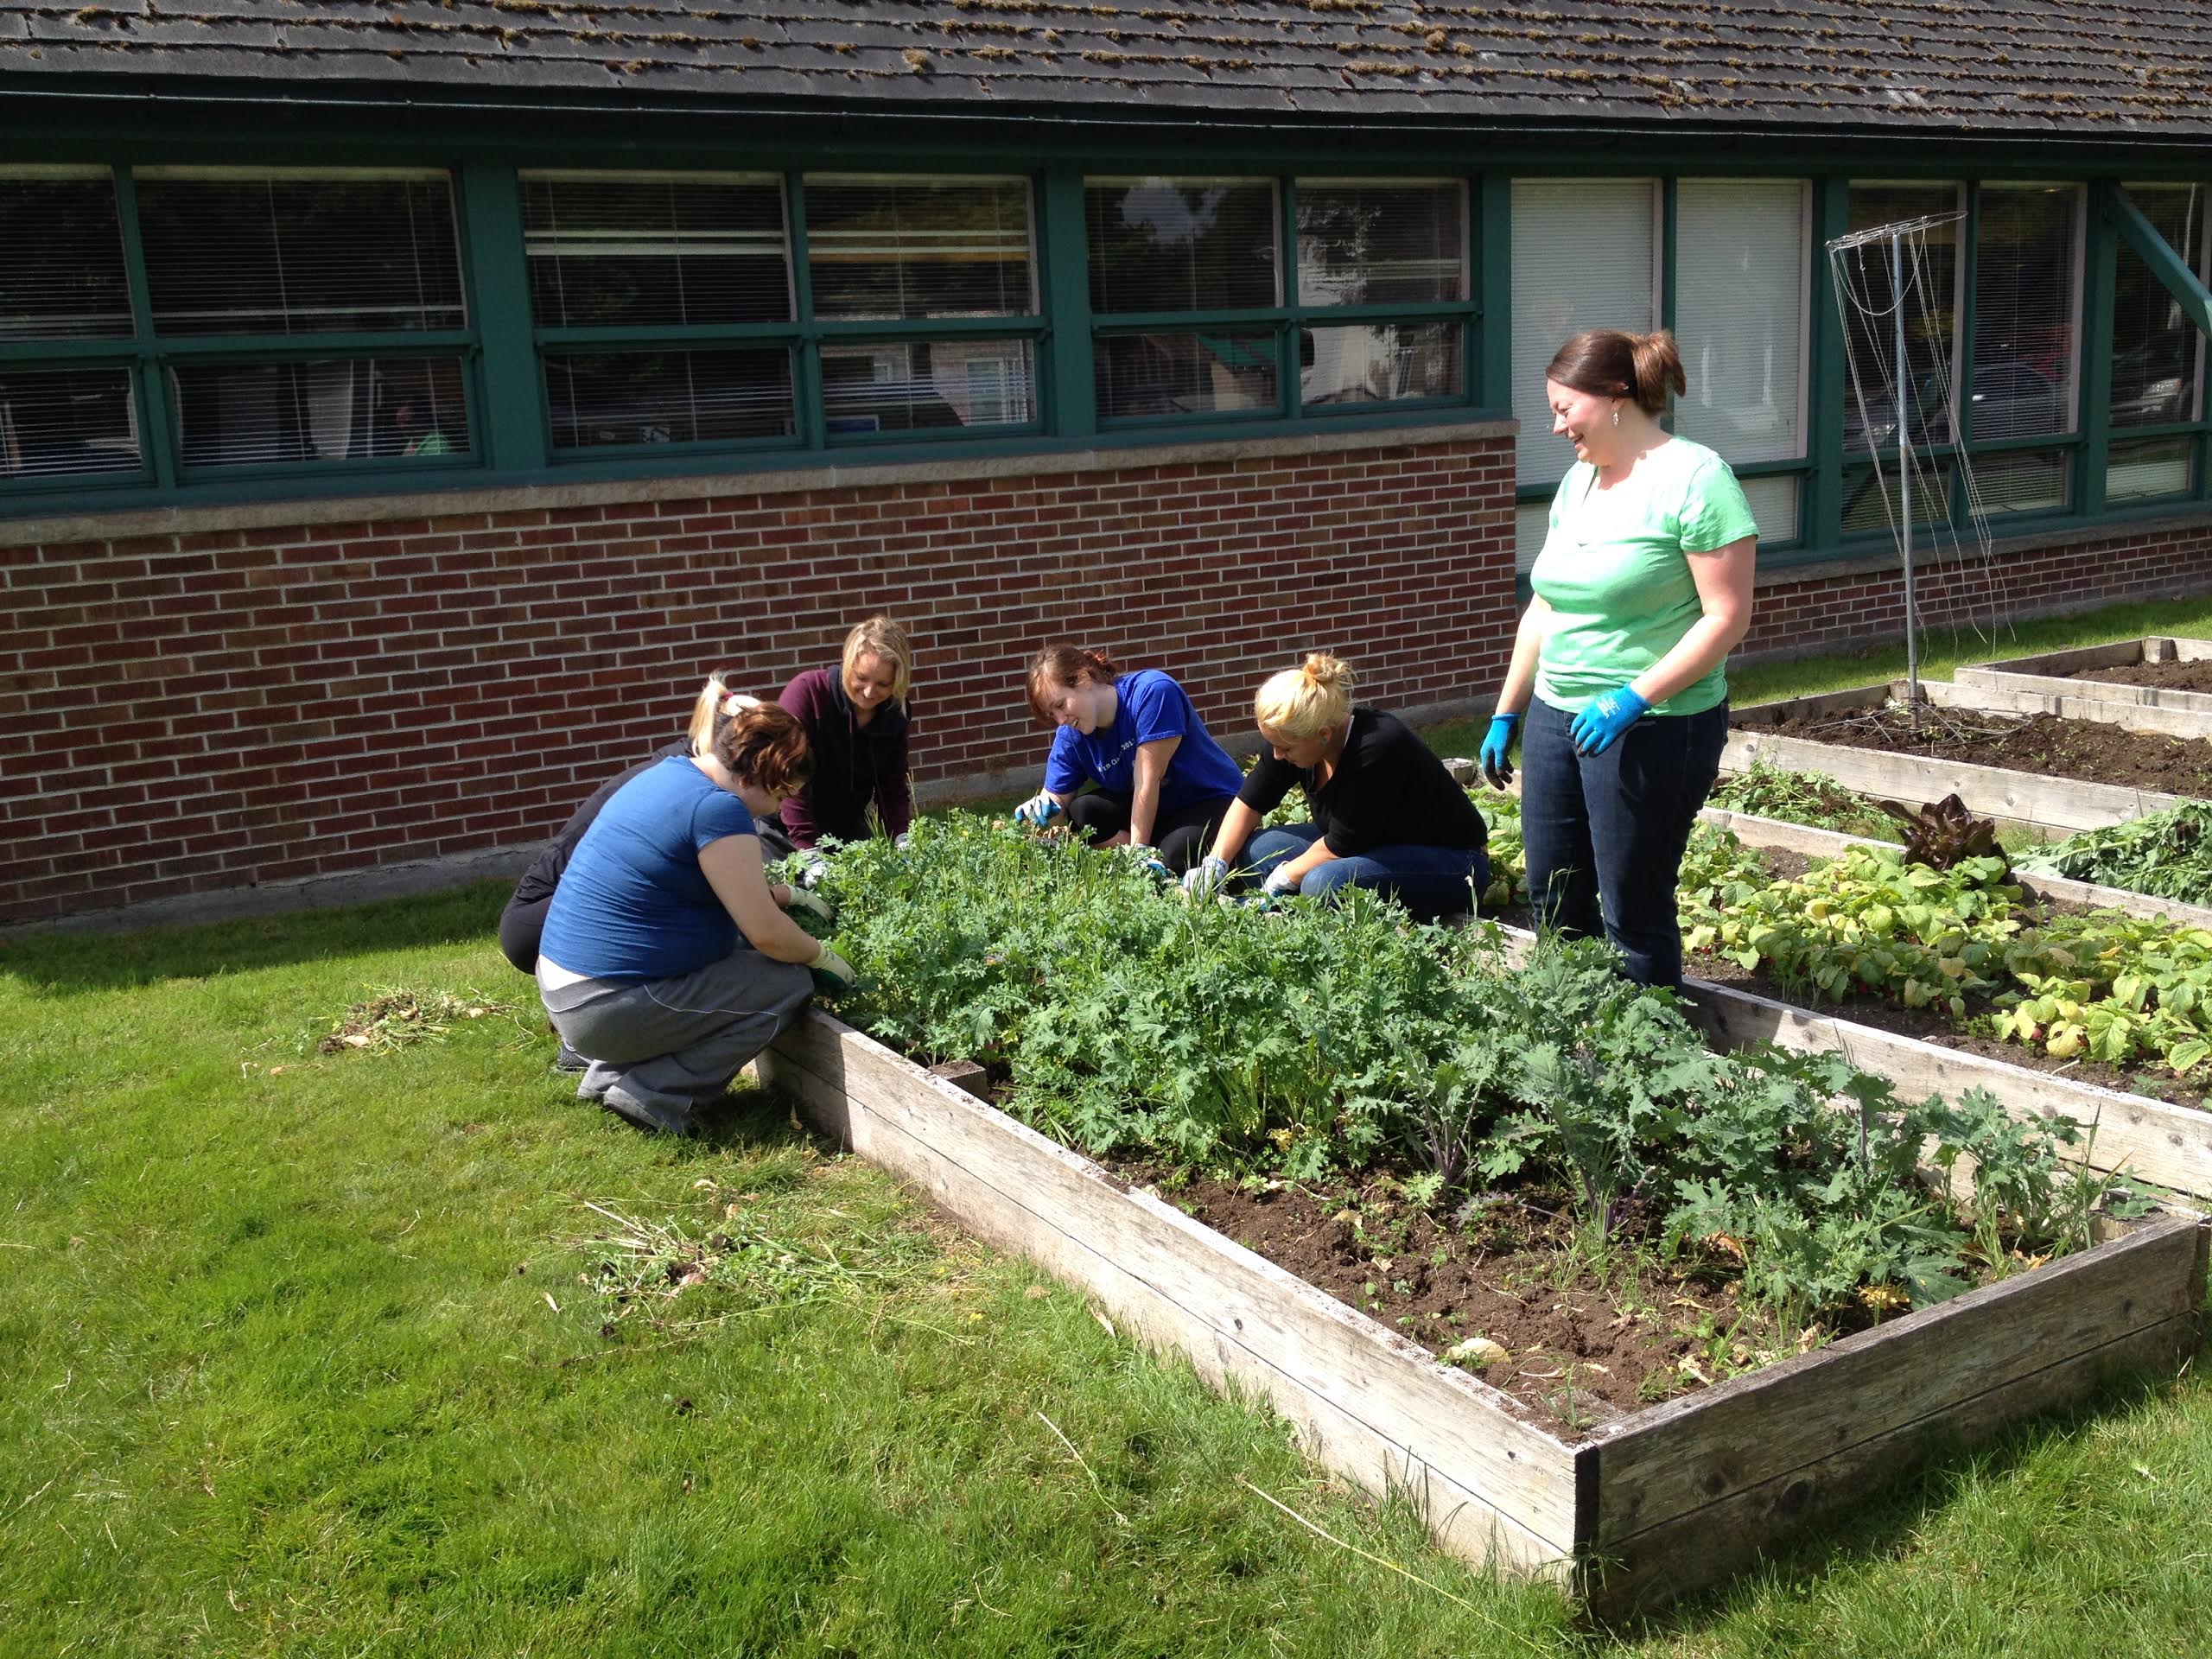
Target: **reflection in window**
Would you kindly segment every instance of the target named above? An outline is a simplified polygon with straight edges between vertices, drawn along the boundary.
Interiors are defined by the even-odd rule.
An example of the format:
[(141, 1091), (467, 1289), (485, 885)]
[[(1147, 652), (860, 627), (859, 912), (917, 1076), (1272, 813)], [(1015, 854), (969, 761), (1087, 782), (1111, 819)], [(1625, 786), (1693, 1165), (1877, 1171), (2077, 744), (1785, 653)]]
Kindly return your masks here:
[(793, 313), (781, 183), (775, 175), (670, 175), (617, 173), (524, 173), (520, 176), (533, 320), (543, 327), (642, 327), (787, 321)]
[(1675, 329), (1686, 370), (1687, 394), (1676, 402), (1675, 429), (1738, 463), (1802, 458), (1806, 450), (1801, 406), (1804, 346), (1806, 186), (1799, 181), (1733, 181), (1684, 180), (1677, 186), (1677, 297)]
[[(1955, 371), (1961, 220), (1932, 226), (1924, 232), (1916, 264), (1910, 242), (1905, 251), (1906, 401), (1907, 430), (1915, 445), (1953, 441), (1953, 413), (1944, 396)], [(1898, 298), (1891, 276), (1888, 245), (1870, 245), (1853, 254), (1851, 286), (1862, 303), (1846, 303), (1847, 372), (1841, 391), (1844, 452), (1895, 451), (1897, 441), (1895, 316)], [(1962, 213), (1960, 188), (1955, 185), (1853, 183), (1848, 194), (1848, 228), (1854, 232), (1904, 220)], [(1875, 526), (1882, 522), (1875, 502)]]
[(785, 346), (724, 349), (548, 353), (543, 362), (554, 447), (557, 449), (788, 437), (794, 431), (790, 355)]
[(1297, 187), (1297, 258), (1299, 301), (1307, 306), (1444, 303), (1464, 300), (1467, 295), (1464, 184), (1456, 181), (1388, 182), (1301, 179)]
[(1220, 331), (1155, 334), (1098, 337), (1093, 349), (1098, 413), (1104, 419), (1160, 418), (1188, 414), (1276, 410), (1279, 402), (1274, 333)]
[(156, 329), (160, 333), (278, 334), (458, 329), (466, 323), (449, 181), (443, 174), (365, 174), (358, 171), (244, 173), (228, 169), (149, 168), (137, 173), (140, 229)]
[[(2133, 427), (2194, 419), (2202, 340), (2182, 308), (2124, 239), (2117, 247), (2109, 419), (2113, 428)], [(2200, 185), (2128, 186), (2129, 195), (2168, 245), (2202, 276), (2203, 269), (2205, 190)]]
[(1463, 389), (1461, 325), (1452, 321), (1316, 326), (1303, 330), (1300, 402), (1307, 409), (1400, 400), (1456, 397)]
[(1086, 188), (1091, 308), (1097, 313), (1142, 313), (1268, 308), (1279, 304), (1276, 193), (1272, 181), (1220, 178), (1088, 180)]
[(832, 437), (883, 432), (901, 432), (1024, 424), (1033, 419), (1033, 375), (1031, 343), (1026, 340), (946, 340), (825, 345), (821, 352), (827, 430)]
[(133, 326), (111, 177), (105, 168), (53, 167), (0, 171), (0, 340), (130, 337)]
[(2113, 444), (2109, 451), (2106, 489), (2107, 501), (2117, 504), (2188, 494), (2193, 488), (2193, 438), (2184, 437)]
[[(2075, 321), (2078, 309), (2075, 246), (2081, 194), (2079, 187), (1992, 185), (1981, 188), (1975, 302), (1974, 360), (1970, 435), (1974, 440), (2062, 434), (2073, 430)], [(2041, 505), (2041, 486), (2023, 486)]]
[(0, 480), (137, 470), (141, 458), (128, 370), (118, 367), (67, 369), (0, 367)]
[(807, 249), (815, 315), (824, 319), (918, 319), (985, 315), (1027, 315), (1036, 312), (1028, 183), (1021, 178), (949, 179), (810, 175), (806, 181)]
[[(1843, 475), (1841, 527), (1847, 533), (1889, 531), (1901, 505), (1899, 482), (1892, 462), (1883, 467), (1878, 474), (1870, 467), (1847, 467)], [(1953, 467), (1948, 460), (1934, 465), (1917, 459), (1913, 477), (1912, 522), (1918, 527), (1948, 523)]]
[(467, 454), (473, 446), (459, 359), (362, 358), (280, 363), (173, 363), (168, 371), (181, 453), (188, 468), (402, 458), (426, 460)]

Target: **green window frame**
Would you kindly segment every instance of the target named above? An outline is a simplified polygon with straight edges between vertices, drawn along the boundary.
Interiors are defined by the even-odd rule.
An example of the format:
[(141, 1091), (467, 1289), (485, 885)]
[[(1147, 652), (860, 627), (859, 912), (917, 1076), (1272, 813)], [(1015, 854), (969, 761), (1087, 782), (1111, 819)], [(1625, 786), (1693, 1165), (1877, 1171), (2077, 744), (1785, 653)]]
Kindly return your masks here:
[[(66, 493), (120, 488), (168, 490), (204, 483), (250, 485), (257, 480), (328, 480), (346, 486), (477, 468), (483, 450), (476, 334), (458, 178), (445, 169), (382, 168), (157, 167), (94, 162), (67, 169), (78, 177), (106, 177), (111, 188), (130, 315), (129, 335), (106, 338), (0, 339), (0, 373), (48, 367), (127, 372), (139, 464), (113, 472), (0, 475), (0, 499), (44, 501)], [(460, 327), (218, 331), (161, 325), (148, 260), (143, 207), (144, 186), (180, 182), (262, 182), (270, 188), (334, 181), (358, 183), (404, 180), (441, 183), (451, 226)], [(183, 397), (187, 386), (226, 370), (264, 375), (301, 404), (317, 393), (339, 392), (344, 409), (292, 409), (302, 446), (333, 442), (359, 454), (312, 454), (282, 459), (195, 460), (189, 455)], [(389, 410), (429, 398), (431, 378), (448, 367), (466, 435), (459, 444), (433, 425), (415, 443), (436, 436), (435, 452), (378, 453), (383, 381), (396, 377), (401, 387)], [(29, 170), (0, 164), (0, 182)], [(346, 367), (343, 388), (335, 376), (315, 371)], [(422, 391), (409, 393), (419, 364)]]

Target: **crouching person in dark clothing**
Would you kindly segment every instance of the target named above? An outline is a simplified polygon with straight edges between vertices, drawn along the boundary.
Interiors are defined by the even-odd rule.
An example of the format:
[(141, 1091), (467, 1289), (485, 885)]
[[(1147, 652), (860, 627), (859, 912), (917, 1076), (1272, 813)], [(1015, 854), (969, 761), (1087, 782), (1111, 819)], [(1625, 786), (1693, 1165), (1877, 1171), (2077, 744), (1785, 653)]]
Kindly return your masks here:
[(810, 849), (825, 836), (851, 842), (872, 835), (871, 809), (882, 833), (896, 838), (909, 830), (912, 814), (908, 769), (909, 695), (912, 652), (906, 631), (887, 616), (876, 615), (850, 630), (839, 666), (806, 671), (790, 681), (779, 700), (804, 727), (815, 766), (807, 785), (781, 805), (781, 824), (793, 847)]
[(785, 913), (795, 906), (827, 914), (818, 899), (766, 880), (757, 824), (806, 781), (810, 760), (804, 729), (785, 709), (729, 694), (714, 711), (702, 753), (662, 759), (615, 791), (580, 840), (553, 895), (535, 969), (542, 998), (562, 1042), (588, 1062), (576, 1092), (645, 1128), (692, 1133), (699, 1109), (722, 1095), (739, 1070), (799, 1014), (818, 974), (840, 985), (852, 982), (852, 969)]

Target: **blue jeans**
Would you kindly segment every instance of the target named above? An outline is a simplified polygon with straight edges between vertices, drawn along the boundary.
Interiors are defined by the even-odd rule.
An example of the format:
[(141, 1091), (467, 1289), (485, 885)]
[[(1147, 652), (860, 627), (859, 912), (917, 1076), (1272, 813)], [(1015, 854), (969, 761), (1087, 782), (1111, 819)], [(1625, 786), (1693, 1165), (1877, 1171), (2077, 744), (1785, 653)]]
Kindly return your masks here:
[[(1476, 896), (1489, 882), (1488, 861), (1484, 852), (1415, 844), (1377, 846), (1359, 855), (1332, 859), (1309, 870), (1298, 889), (1306, 897), (1323, 897), (1344, 886), (1363, 887), (1395, 899), (1417, 919), (1433, 920), (1447, 915), (1473, 913)], [(1258, 882), (1279, 865), (1304, 853), (1321, 835), (1314, 825), (1307, 823), (1262, 830), (1249, 842), (1240, 865)]]
[(1604, 933), (1624, 954), (1626, 976), (1639, 983), (1679, 988), (1681, 980), (1681, 944), (1676, 911), (1676, 886), (1688, 836), (1717, 774), (1729, 722), (1726, 702), (1694, 715), (1643, 717), (1600, 755), (1580, 756), (1568, 736), (1572, 716), (1537, 698), (1531, 702), (1522, 739), (1522, 821), (1530, 900), (1539, 925), (1573, 937)]

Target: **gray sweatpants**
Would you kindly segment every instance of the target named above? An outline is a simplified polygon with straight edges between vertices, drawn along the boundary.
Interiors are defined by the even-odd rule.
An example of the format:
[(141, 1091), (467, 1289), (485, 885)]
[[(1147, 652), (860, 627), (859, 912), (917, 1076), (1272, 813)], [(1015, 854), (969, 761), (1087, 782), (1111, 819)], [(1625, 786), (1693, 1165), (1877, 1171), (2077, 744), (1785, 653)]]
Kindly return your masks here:
[(773, 960), (742, 944), (731, 956), (686, 975), (652, 982), (583, 980), (540, 994), (562, 1041), (590, 1062), (576, 1092), (643, 1126), (678, 1134), (692, 1130), (696, 1109), (722, 1096), (740, 1069), (796, 1019), (813, 989), (808, 969)]

